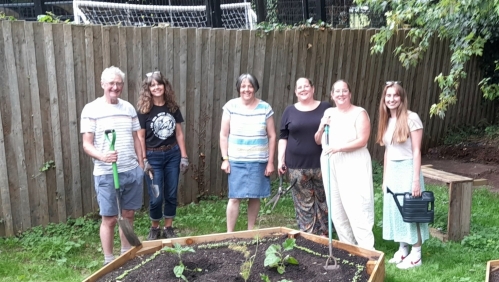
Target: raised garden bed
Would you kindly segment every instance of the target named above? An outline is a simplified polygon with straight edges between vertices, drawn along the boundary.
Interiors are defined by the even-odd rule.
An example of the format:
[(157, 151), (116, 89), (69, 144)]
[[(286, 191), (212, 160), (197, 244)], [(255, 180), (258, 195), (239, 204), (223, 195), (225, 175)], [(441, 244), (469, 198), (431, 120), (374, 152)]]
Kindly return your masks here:
[(488, 261), (487, 266), (486, 277), (485, 281), (488, 282), (499, 282), (499, 260), (490, 260), (492, 261)]
[[(333, 240), (333, 254), (338, 260), (339, 270), (326, 271), (323, 267), (329, 254), (328, 239), (283, 227), (277, 227), (250, 231), (246, 231), (151, 241), (146, 242), (140, 247), (133, 248), (89, 277), (84, 281), (181, 281), (175, 275), (173, 271), (180, 261), (178, 256), (161, 250), (165, 247), (172, 247), (177, 243), (184, 247), (190, 246), (195, 252), (182, 253), (181, 258), (186, 269), (183, 273), (188, 281), (244, 281), (241, 275), (241, 266), (257, 251), (248, 281), (261, 281), (261, 275), (266, 275), (270, 281), (279, 281), (283, 279), (290, 281), (356, 281), (381, 282), (385, 279), (384, 253), (378, 251), (368, 250)], [(298, 265), (286, 264), (284, 273), (280, 274), (276, 269), (263, 265), (266, 258), (266, 250), (272, 245), (283, 245), (287, 238), (294, 238), (296, 246), (288, 251), (280, 251), (284, 256), (288, 254), (298, 260)], [(134, 268), (124, 276), (122, 274), (127, 271)]]

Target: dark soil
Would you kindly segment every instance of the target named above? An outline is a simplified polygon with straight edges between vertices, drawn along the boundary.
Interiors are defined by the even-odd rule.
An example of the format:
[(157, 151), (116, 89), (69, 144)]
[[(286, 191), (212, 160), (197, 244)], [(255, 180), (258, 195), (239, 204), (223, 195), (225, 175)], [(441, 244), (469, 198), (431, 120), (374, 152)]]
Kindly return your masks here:
[[(296, 244), (323, 255), (322, 257), (295, 248), (285, 253), (297, 259), (300, 265), (287, 265), (283, 274), (279, 274), (275, 268), (264, 267), (265, 252), (271, 244), (282, 244), (287, 237), (281, 235), (273, 237), (267, 237), (258, 246), (257, 254), (252, 268), (250, 277), (248, 281), (262, 281), (259, 274), (266, 274), (272, 282), (284, 279), (296, 281), (352, 281), (357, 272), (358, 281), (368, 281), (369, 277), (366, 271), (367, 258), (355, 256), (343, 250), (333, 248), (333, 255), (338, 258), (339, 270), (326, 271), (323, 267), (326, 262), (329, 250), (327, 245), (322, 245), (300, 237), (296, 238)], [(190, 269), (200, 268), (202, 271), (183, 271), (188, 281), (222, 281), (226, 282), (233, 281), (244, 281), (240, 274), (240, 267), (245, 262), (244, 253), (230, 249), (226, 246), (205, 249), (205, 245), (192, 245), (196, 252), (182, 254), (182, 259), (186, 267)], [(119, 281), (181, 281), (173, 274), (173, 269), (179, 262), (178, 256), (170, 253), (162, 252), (152, 260), (130, 273)], [(114, 281), (125, 270), (130, 269), (150, 257), (150, 255), (135, 258), (116, 270), (107, 274), (98, 281)], [(234, 239), (222, 242), (239, 243), (252, 241), (245, 239)], [(257, 246), (253, 243), (247, 246), (247, 250), (253, 255)]]
[(495, 270), (497, 271), (492, 271), (489, 275), (489, 282), (499, 282), (499, 270)]
[(457, 160), (464, 162), (477, 163), (489, 165), (499, 165), (499, 146), (493, 143), (483, 142), (469, 142), (465, 143), (461, 143), (454, 145), (447, 145), (429, 149), (426, 155), (429, 158), (435, 158)]
[[(475, 179), (487, 179), (490, 191), (499, 192), (499, 141), (480, 141), (466, 142), (454, 145), (445, 145), (429, 149), (427, 153), (423, 157), (422, 164), (432, 164), (433, 168), (469, 177)], [(432, 181), (427, 182), (432, 184)]]

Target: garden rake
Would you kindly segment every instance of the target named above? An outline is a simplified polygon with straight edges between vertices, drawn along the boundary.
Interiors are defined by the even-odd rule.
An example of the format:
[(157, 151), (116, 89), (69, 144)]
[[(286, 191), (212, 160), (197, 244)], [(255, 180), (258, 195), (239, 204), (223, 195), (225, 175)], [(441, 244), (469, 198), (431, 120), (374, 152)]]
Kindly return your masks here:
[[(324, 270), (339, 270), (339, 266), (337, 262), (337, 259), (333, 256), (332, 251), (332, 219), (331, 214), (332, 216), (331, 201), (332, 203), (330, 172), (330, 156), (326, 155), (327, 159), (327, 172), (328, 176), (327, 192), (329, 196), (328, 211), (328, 228), (329, 250), (329, 255), (324, 266)], [(324, 129), (326, 145), (329, 146), (329, 125), (325, 125), (325, 129)], [(334, 264), (330, 263), (334, 262)]]
[[(112, 165), (114, 182), (117, 202), (118, 208), (118, 224), (122, 231), (125, 237), (132, 246), (140, 246), (141, 244), (140, 240), (134, 232), (133, 228), (128, 220), (122, 217), (121, 200), (121, 195), (119, 179), (118, 175), (118, 171), (116, 162), (113, 162)], [(114, 129), (110, 130), (105, 130), (105, 135), (106, 139), (110, 142), (110, 150), (114, 152), (114, 147), (116, 139), (116, 133)], [(109, 137), (109, 134), (112, 134), (111, 140)]]

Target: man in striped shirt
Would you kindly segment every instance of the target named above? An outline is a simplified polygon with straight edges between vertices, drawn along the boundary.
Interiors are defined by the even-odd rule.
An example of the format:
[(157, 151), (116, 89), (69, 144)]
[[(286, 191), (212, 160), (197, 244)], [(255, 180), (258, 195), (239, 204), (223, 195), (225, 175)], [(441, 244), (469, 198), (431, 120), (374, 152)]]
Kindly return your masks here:
[[(94, 165), (93, 173), (97, 198), (102, 219), (100, 230), (100, 235), (104, 256), (104, 265), (114, 260), (113, 249), (114, 229), (116, 225), (119, 211), (117, 206), (116, 193), (120, 194), (122, 206), (122, 215), (133, 225), (134, 212), (142, 207), (143, 190), (142, 185), (144, 165), (142, 159), (136, 156), (142, 156), (141, 148), (137, 133), (140, 127), (136, 111), (130, 103), (119, 98), (123, 89), (125, 74), (118, 68), (113, 66), (104, 70), (101, 76), (101, 85), (104, 91), (104, 95), (85, 105), (81, 115), (81, 132), (83, 136), (83, 149), (93, 159)], [(104, 136), (107, 129), (114, 129), (116, 133), (115, 151), (109, 151), (110, 144)], [(113, 162), (117, 163), (120, 186), (119, 191), (115, 190), (112, 167)], [(121, 248), (121, 253), (127, 252), (131, 246), (120, 230)]]

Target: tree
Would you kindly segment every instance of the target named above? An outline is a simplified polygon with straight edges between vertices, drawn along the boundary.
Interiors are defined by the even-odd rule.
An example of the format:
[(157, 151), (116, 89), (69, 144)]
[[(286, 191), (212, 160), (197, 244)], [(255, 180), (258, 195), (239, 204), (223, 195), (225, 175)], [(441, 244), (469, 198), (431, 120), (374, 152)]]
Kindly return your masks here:
[[(435, 79), (441, 90), (438, 103), (433, 105), (430, 110), (430, 116), (436, 115), (443, 118), (449, 105), (455, 104), (457, 100), (457, 91), (461, 79), (465, 78), (467, 74), (464, 70), (465, 63), (469, 61), (473, 56), (482, 56), (486, 50), (488, 58), (485, 58), (485, 68), (489, 69), (484, 79), (479, 83), (485, 98), (492, 100), (499, 98), (499, 64), (498, 57), (499, 49), (496, 44), (499, 40), (499, 0), (354, 0), (359, 5), (367, 5), (372, 11), (385, 12), (386, 20), (386, 25), (370, 39), (374, 43), (371, 49), (372, 53), (383, 53), (384, 46), (400, 27), (406, 24), (411, 26), (408, 36), (412, 42), (411, 46), (401, 45), (396, 47), (395, 52), (404, 67), (408, 68), (417, 64), (429, 47), (430, 39), (434, 36), (449, 40), (451, 55), (450, 62), (451, 66), (449, 74), (440, 73)], [(496, 60), (490, 60), (491, 54), (495, 54)]]

